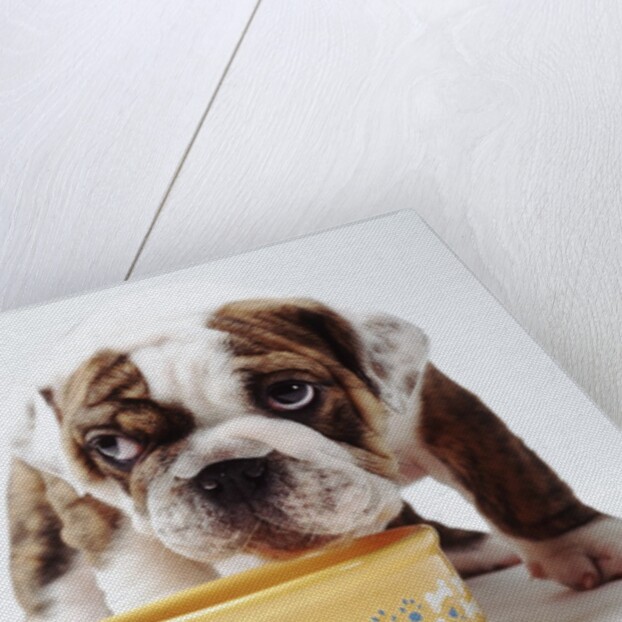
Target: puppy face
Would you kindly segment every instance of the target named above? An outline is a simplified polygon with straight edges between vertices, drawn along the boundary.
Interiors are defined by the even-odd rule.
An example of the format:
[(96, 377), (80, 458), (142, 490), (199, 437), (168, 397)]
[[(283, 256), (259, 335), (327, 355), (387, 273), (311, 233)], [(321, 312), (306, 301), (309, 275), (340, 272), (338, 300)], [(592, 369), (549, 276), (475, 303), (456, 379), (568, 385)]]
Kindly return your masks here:
[(60, 426), (62, 445), (73, 474), (82, 489), (129, 514), (138, 529), (156, 535), (166, 547), (194, 560), (210, 562), (242, 551), (277, 558), (337, 540), (367, 534), (383, 528), (401, 509), (395, 458), (387, 445), (387, 412), (358, 334), (345, 319), (315, 302), (246, 301), (223, 306), (200, 326), (189, 327), (124, 351), (100, 351), (79, 367), (50, 397)]

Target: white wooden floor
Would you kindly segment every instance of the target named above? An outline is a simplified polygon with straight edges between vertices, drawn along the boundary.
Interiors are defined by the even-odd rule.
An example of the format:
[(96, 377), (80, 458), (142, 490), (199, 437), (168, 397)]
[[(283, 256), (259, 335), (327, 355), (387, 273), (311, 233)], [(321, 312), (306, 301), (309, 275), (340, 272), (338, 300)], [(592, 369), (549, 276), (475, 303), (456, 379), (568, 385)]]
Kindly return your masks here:
[(116, 0), (25, 2), (0, 2), (0, 309), (10, 309), (181, 267), (381, 213), (413, 207), (533, 335), (617, 423), (622, 423), (622, 167), (622, 14), (618, 0), (544, 0), (538, 3), (515, 0), (314, 0), (185, 0)]

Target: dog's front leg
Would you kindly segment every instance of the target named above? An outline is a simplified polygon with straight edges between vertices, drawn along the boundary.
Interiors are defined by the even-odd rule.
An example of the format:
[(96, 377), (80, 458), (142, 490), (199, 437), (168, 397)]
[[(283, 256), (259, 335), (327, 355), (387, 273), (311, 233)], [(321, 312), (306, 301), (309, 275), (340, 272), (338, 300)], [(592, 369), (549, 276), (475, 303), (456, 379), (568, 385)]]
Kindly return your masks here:
[(427, 366), (421, 393), (421, 408), (417, 428), (417, 460), (436, 478), (455, 487), (472, 502), (496, 529), (513, 543), (535, 577), (552, 579), (576, 589), (588, 589), (622, 575), (622, 521), (602, 514), (578, 500), (568, 485), (546, 464), (502, 423), (491, 410), (474, 395), (448, 378), (433, 366)]

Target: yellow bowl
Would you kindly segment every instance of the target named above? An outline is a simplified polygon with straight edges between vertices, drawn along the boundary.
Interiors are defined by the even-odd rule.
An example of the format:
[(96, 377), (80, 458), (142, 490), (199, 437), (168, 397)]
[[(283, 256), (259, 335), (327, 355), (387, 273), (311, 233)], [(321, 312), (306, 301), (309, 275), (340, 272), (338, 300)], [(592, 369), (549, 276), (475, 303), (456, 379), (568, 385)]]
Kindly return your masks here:
[(426, 526), (397, 528), (359, 539), (345, 545), (320, 551), (289, 561), (273, 563), (184, 591), (130, 612), (108, 618), (106, 622), (328, 622), (334, 620), (341, 622), (485, 622), (485, 618), (466, 587), (439, 548), (436, 531)]

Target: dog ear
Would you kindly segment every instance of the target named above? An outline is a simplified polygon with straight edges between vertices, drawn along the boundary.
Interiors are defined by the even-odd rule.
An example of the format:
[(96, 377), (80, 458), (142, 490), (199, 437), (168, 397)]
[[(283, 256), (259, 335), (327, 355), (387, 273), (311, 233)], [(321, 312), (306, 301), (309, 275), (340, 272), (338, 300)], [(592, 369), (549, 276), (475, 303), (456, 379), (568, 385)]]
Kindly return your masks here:
[(75, 488), (77, 492), (81, 492), (81, 486), (70, 470), (63, 450), (60, 423), (60, 413), (54, 400), (52, 388), (47, 387), (35, 392), (31, 400), (25, 403), (25, 415), (22, 427), (14, 439), (12, 448), (14, 456), (37, 470), (59, 477)]
[(418, 327), (403, 319), (387, 314), (353, 314), (344, 313), (356, 331), (363, 349), (366, 372), (380, 390), (380, 395), (387, 406), (396, 412), (405, 412), (416, 408), (416, 402), (420, 387), (428, 360), (429, 348), (429, 341), (425, 333)]

